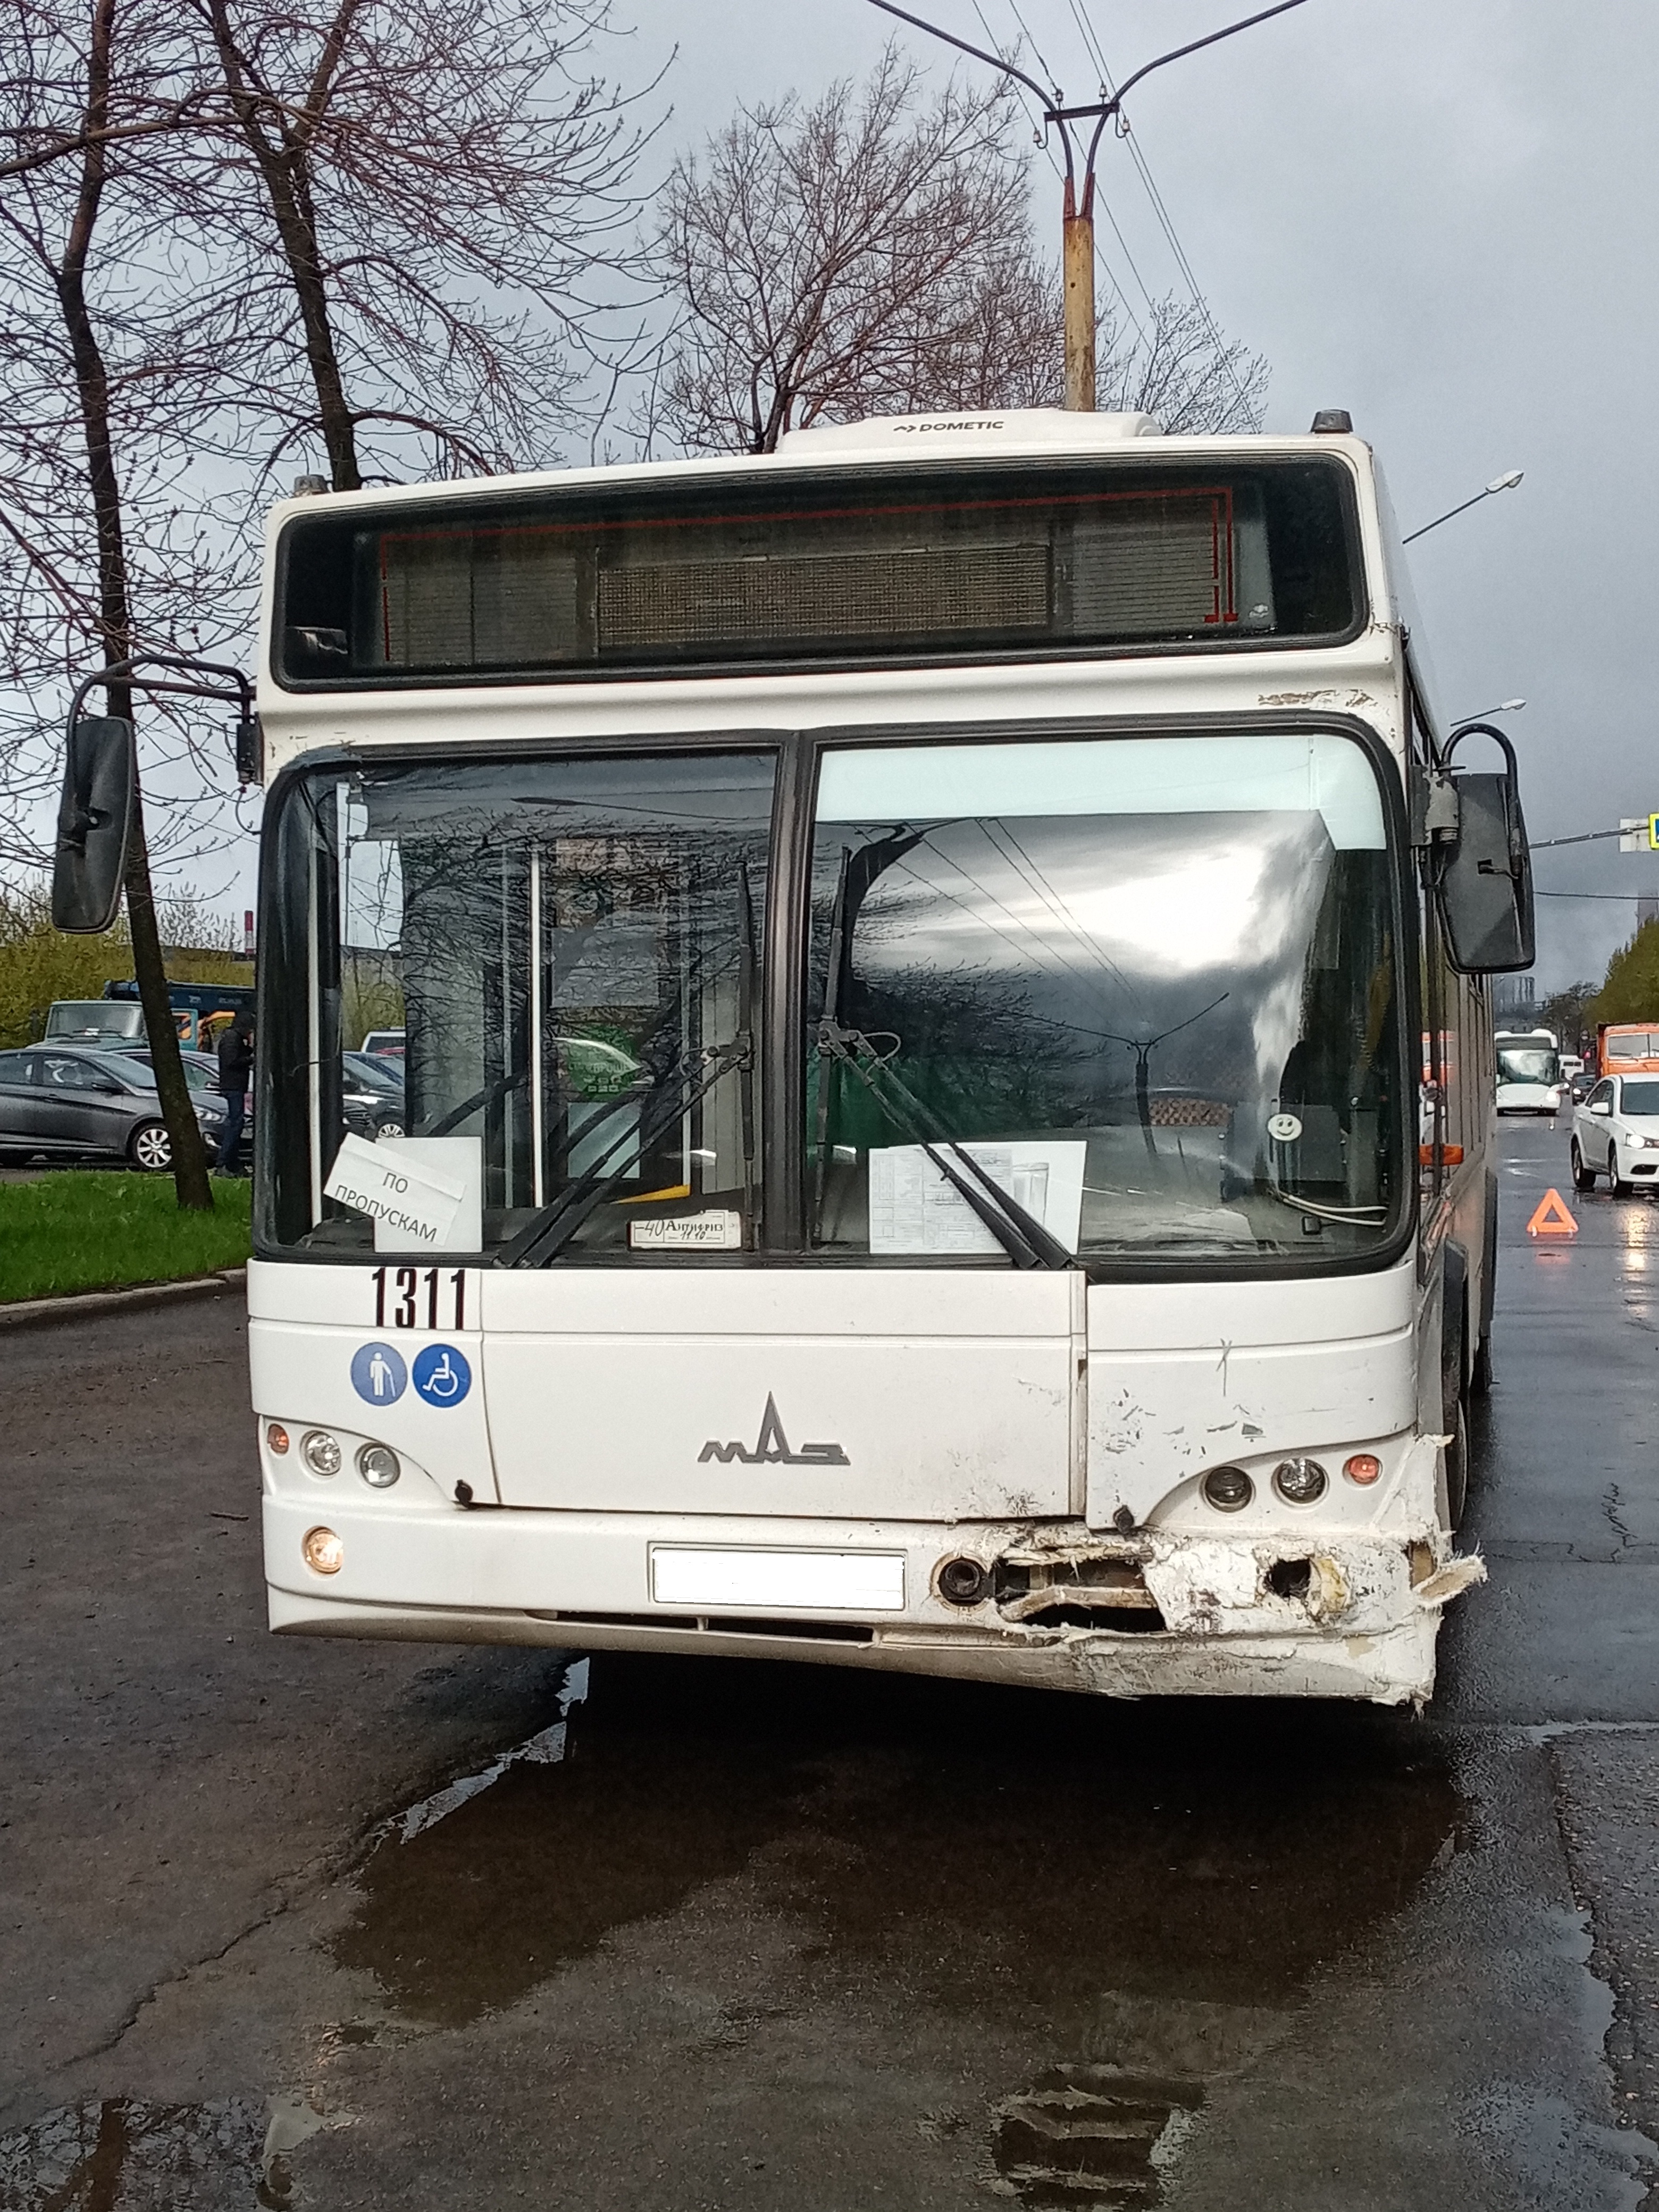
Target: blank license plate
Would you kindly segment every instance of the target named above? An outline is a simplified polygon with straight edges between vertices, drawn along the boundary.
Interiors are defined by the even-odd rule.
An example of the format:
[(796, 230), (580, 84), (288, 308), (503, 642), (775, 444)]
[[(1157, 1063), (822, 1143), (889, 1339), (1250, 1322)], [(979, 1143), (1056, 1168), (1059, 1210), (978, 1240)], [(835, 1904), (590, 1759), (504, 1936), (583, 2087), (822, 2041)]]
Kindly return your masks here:
[(654, 1602), (702, 1610), (732, 1607), (818, 1611), (902, 1611), (904, 1604), (904, 1557), (898, 1553), (653, 1546), (650, 1547), (651, 1591)]

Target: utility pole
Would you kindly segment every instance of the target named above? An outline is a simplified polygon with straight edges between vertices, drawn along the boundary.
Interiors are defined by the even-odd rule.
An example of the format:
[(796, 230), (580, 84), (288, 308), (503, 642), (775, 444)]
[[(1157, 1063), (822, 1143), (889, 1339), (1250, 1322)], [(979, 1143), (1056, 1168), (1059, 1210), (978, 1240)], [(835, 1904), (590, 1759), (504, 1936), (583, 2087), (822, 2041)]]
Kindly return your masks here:
[(1096, 407), (1096, 319), (1094, 273), (1093, 171), (1085, 177), (1081, 210), (1076, 205), (1073, 178), (1066, 177), (1064, 186), (1062, 259), (1064, 319), (1065, 406), (1069, 410), (1093, 411)]
[[(871, 0), (877, 8), (983, 63), (1027, 88), (1038, 100), (1044, 125), (1057, 129), (1064, 157), (1062, 269), (1064, 308), (1065, 406), (1072, 411), (1094, 411), (1096, 405), (1096, 333), (1093, 208), (1097, 154), (1107, 124), (1120, 113), (1125, 95), (1149, 75), (1170, 63), (1304, 3), (1304, 0), (1285, 0), (1153, 59), (1132, 74), (1114, 94), (1103, 86), (1098, 101), (1067, 107), (1058, 87), (1049, 91), (1000, 56), (973, 46), (888, 0)], [(1074, 141), (1068, 125), (1088, 118), (1096, 122), (1084, 162), (1080, 193), (1077, 182)]]

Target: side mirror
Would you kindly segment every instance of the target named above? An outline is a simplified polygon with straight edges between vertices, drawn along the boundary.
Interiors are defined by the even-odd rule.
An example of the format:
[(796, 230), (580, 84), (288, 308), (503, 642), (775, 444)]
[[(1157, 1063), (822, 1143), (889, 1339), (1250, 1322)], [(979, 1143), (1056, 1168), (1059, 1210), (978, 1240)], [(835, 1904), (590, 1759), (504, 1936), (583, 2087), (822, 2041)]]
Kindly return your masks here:
[(1610, 1117), (1612, 1110), (1610, 1103), (1605, 1100), (1593, 1103), (1589, 1109), (1589, 1112), (1599, 1116)]
[(1473, 723), (1455, 732), (1443, 758), (1447, 771), (1458, 744), (1471, 733), (1489, 736), (1501, 746), (1506, 761), (1503, 771), (1443, 775), (1431, 785), (1426, 817), (1437, 904), (1451, 966), (1465, 974), (1494, 974), (1526, 970), (1534, 963), (1534, 901), (1529, 849), (1521, 806), (1514, 750), (1505, 734), (1490, 726)]
[(112, 927), (119, 903), (137, 788), (136, 741), (132, 723), (125, 719), (80, 717), (70, 726), (52, 878), (52, 915), (54, 927), (67, 933), (100, 933)]

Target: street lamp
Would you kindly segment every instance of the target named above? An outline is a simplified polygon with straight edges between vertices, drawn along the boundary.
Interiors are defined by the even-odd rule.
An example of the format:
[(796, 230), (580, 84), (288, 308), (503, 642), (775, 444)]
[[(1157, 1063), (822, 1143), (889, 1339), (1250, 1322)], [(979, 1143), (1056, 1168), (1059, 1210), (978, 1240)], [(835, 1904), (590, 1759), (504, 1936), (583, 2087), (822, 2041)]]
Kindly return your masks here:
[(1516, 487), (1522, 482), (1524, 471), (1517, 469), (1506, 472), (1488, 482), (1480, 492), (1427, 524), (1407, 534), (1401, 542), (1407, 544), (1448, 520), (1466, 511), (1486, 498)]
[(1480, 720), (1492, 714), (1519, 711), (1525, 708), (1527, 702), (1524, 698), (1514, 698), (1486, 708), (1464, 717), (1455, 718), (1454, 726)]

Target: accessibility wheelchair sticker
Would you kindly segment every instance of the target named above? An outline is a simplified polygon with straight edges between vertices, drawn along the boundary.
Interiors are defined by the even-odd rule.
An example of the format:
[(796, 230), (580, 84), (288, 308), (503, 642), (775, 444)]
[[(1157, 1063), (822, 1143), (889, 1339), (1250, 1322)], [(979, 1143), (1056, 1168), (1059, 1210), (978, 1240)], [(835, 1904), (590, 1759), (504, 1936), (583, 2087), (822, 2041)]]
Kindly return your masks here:
[(443, 1408), (459, 1404), (468, 1395), (471, 1379), (470, 1364), (464, 1354), (453, 1346), (441, 1344), (426, 1346), (413, 1361), (411, 1377), (416, 1392), (429, 1405)]

